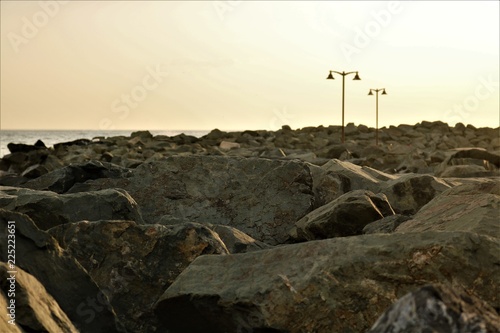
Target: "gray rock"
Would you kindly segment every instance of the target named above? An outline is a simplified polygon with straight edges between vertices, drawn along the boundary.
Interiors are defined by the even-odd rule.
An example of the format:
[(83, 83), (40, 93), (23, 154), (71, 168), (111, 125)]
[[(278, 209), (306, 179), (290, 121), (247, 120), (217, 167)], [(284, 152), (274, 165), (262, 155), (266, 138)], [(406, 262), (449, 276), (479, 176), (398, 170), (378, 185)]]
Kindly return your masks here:
[(37, 191), (23, 188), (5, 187), (0, 187), (0, 208), (26, 214), (31, 217), (38, 227), (43, 230), (46, 230), (57, 225), (85, 220), (95, 221), (104, 219), (111, 220), (132, 220), (138, 223), (143, 223), (137, 204), (129, 194), (123, 190), (109, 189), (100, 191), (68, 194), (58, 194), (48, 191)]
[[(54, 299), (45, 289), (36, 278), (17, 266), (11, 269), (9, 265), (4, 262), (0, 262), (0, 283), (1, 287), (0, 294), (0, 305), (3, 311), (8, 313), (1, 316), (0, 327), (0, 332), (22, 332), (20, 328), (21, 326), (23, 331), (34, 332), (57, 332), (78, 333), (78, 331)], [(14, 308), (14, 317), (9, 316), (10, 310), (6, 310), (8, 305)], [(10, 293), (9, 289), (14, 291), (15, 296), (7, 297)], [(15, 269), (16, 273), (7, 273)], [(16, 302), (13, 304), (10, 303), (12, 299)], [(12, 320), (12, 324), (7, 321)]]
[(46, 190), (62, 194), (66, 192), (77, 183), (81, 183), (90, 180), (102, 178), (111, 178), (126, 177), (131, 174), (130, 170), (110, 163), (97, 161), (91, 161), (81, 164), (75, 164), (64, 167), (51, 172), (36, 179), (31, 180), (22, 186), (36, 190)]
[[(478, 177), (482, 176), (477, 172), (497, 171), (500, 166), (500, 155), (492, 153), (480, 148), (461, 148), (448, 152), (448, 157), (436, 168), (435, 172), (436, 176), (445, 177), (463, 176), (472, 177)], [(455, 171), (448, 170), (451, 166), (464, 165), (474, 165), (483, 166), (483, 169), (475, 167), (469, 171), (470, 175), (460, 175)], [(461, 169), (456, 167), (453, 169)]]
[(308, 164), (297, 161), (286, 161), (251, 158), (246, 159), (229, 157), (201, 156), (177, 156), (168, 158), (164, 161), (143, 164), (134, 170), (131, 177), (124, 179), (99, 179), (83, 184), (77, 184), (70, 192), (76, 192), (109, 188), (124, 188), (140, 205), (143, 218), (148, 223), (156, 223), (165, 215), (195, 222), (226, 225), (234, 227), (256, 239), (272, 245), (284, 242), (288, 237), (288, 232), (295, 222), (312, 210), (314, 202), (312, 174)]
[(465, 290), (457, 291), (457, 287), (452, 288), (446, 285), (427, 285), (404, 296), (389, 308), (377, 321), (367, 333), (406, 333), (439, 332), (469, 333), (473, 332), (494, 333), (500, 332), (500, 318), (493, 308), (489, 306), (476, 297), (468, 294)]
[(362, 230), (363, 234), (384, 233), (391, 233), (395, 231), (398, 226), (402, 223), (412, 218), (405, 215), (397, 214), (393, 215), (387, 216), (379, 220), (370, 223), (365, 226)]
[(295, 241), (313, 240), (337, 237), (351, 236), (361, 234), (364, 227), (369, 223), (389, 215), (394, 215), (394, 212), (385, 195), (376, 195), (370, 191), (360, 190), (357, 190), (346, 193), (335, 200), (311, 212), (297, 222), (290, 233), (290, 237)]
[(399, 298), (418, 287), (433, 283), (450, 281), (455, 286), (461, 286), (493, 306), (497, 304), (500, 291), (500, 241), (491, 237), (465, 232), (424, 232), (403, 234), (373, 235), (329, 239), (282, 246), (269, 250), (233, 255), (199, 257), (182, 273), (157, 302), (155, 312), (160, 320), (159, 330), (173, 333), (268, 332), (286, 332), (290, 333), (311, 332), (319, 333), (367, 331), (384, 311)]
[(373, 169), (367, 169), (357, 165), (344, 161), (336, 160), (332, 160), (322, 166), (325, 171), (342, 176), (344, 192), (345, 193), (352, 190), (368, 190), (376, 192), (378, 191), (381, 179), (391, 179), (395, 177)]
[(443, 192), (423, 207), (412, 219), (401, 224), (396, 230), (396, 232), (418, 232), (430, 230), (439, 231), (467, 231), (479, 233), (500, 238), (499, 208), (500, 206), (500, 180), (486, 180), (481, 183), (470, 183), (457, 186), (449, 189)]
[(241, 253), (257, 251), (265, 249), (269, 249), (273, 247), (272, 246), (256, 240), (246, 234), (235, 228), (227, 226), (221, 225), (212, 225), (208, 227), (218, 234), (220, 238), (226, 246), (229, 252), (233, 254), (237, 253)]
[(56, 301), (78, 330), (82, 332), (124, 332), (123, 328), (116, 318), (113, 310), (108, 300), (85, 270), (75, 259), (62, 249), (54, 239), (45, 232), (38, 229), (30, 218), (26, 215), (0, 209), (0, 261), (7, 262), (7, 230), (8, 221), (15, 221), (16, 239), (16, 265), (33, 276), (44, 286), (46, 290)]
[(78, 260), (109, 299), (118, 316), (129, 332), (146, 332), (151, 330), (154, 324), (150, 314), (151, 307), (178, 275), (198, 256), (204, 254), (227, 254), (228, 252), (224, 244), (215, 232), (202, 225), (193, 223), (174, 226), (152, 225), (139, 225), (131, 221), (101, 221), (91, 222), (83, 221), (81, 222), (58, 226), (48, 231), (68, 253)]
[(385, 194), (394, 209), (395, 213), (406, 215), (413, 215), (421, 208), (430, 201), (437, 195), (450, 187), (450, 185), (441, 179), (429, 175), (413, 174), (406, 174), (408, 175), (403, 175), (396, 179), (385, 182), (381, 188), (381, 192)]

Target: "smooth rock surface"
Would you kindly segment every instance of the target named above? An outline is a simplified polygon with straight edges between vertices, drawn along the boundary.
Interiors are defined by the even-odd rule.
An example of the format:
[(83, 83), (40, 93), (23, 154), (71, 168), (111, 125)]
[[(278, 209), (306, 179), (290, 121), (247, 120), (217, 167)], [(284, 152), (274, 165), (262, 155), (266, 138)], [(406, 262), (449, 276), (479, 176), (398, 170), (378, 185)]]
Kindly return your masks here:
[(491, 306), (499, 305), (500, 285), (500, 240), (468, 232), (423, 232), (419, 233), (397, 233), (386, 235), (369, 235), (330, 239), (282, 246), (269, 250), (226, 256), (202, 256), (196, 259), (178, 278), (157, 302), (155, 311), (161, 322), (160, 330), (176, 333), (213, 333), (247, 331), (254, 332), (322, 333), (341, 332), (350, 333), (367, 331), (389, 306), (405, 294), (419, 287), (436, 282), (445, 281), (452, 286), (462, 287), (485, 301)]
[(404, 222), (396, 228), (396, 232), (414, 232), (431, 230), (438, 231), (467, 231), (479, 233), (500, 238), (500, 180), (495, 180), (491, 179), (480, 183), (473, 183), (461, 185), (451, 188), (443, 192), (423, 207), (411, 220)]

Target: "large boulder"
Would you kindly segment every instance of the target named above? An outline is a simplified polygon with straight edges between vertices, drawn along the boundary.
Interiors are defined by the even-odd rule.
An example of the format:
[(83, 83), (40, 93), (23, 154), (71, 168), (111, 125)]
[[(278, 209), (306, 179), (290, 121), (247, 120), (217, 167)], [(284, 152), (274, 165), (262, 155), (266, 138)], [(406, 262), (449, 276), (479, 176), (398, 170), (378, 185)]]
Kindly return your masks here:
[(389, 308), (377, 321), (368, 333), (406, 333), (439, 332), (469, 333), (474, 332), (500, 332), (500, 317), (493, 308), (474, 296), (463, 290), (458, 291), (446, 285), (437, 284), (425, 286), (404, 296)]
[(212, 156), (174, 156), (158, 162), (144, 163), (135, 169), (131, 177), (118, 179), (98, 179), (82, 184), (77, 184), (68, 192), (76, 192), (109, 188), (124, 188), (137, 202), (141, 208), (142, 215), (146, 223), (158, 223), (163, 216), (163, 221), (174, 220), (226, 225), (234, 227), (256, 239), (272, 245), (284, 242), (288, 236), (288, 232), (295, 222), (312, 210), (314, 201), (312, 176), (308, 164), (297, 161), (287, 161), (251, 158), (244, 159), (240, 158)]
[(235, 255), (199, 257), (182, 273), (157, 302), (155, 311), (160, 321), (159, 331), (201, 333), (238, 332), (286, 332), (290, 333), (309, 332), (321, 333), (340, 332), (362, 332), (368, 330), (380, 315), (393, 303), (408, 292), (425, 285), (440, 282), (465, 288), (492, 306), (498, 306), (500, 291), (500, 240), (491, 237), (465, 232), (423, 232), (419, 233), (399, 233), (338, 238), (281, 246), (273, 249)]
[(483, 180), (483, 182), (463, 184), (449, 189), (443, 192), (423, 207), (419, 211), (412, 219), (403, 223), (396, 228), (396, 232), (416, 232), (429, 230), (440, 231), (467, 231), (479, 233), (500, 238), (500, 225), (499, 220), (500, 198), (500, 180)]
[(55, 300), (78, 330), (82, 332), (124, 332), (123, 328), (117, 320), (109, 301), (85, 270), (76, 260), (61, 248), (54, 238), (37, 228), (32, 220), (26, 215), (0, 209), (0, 261), (8, 262), (7, 248), (8, 222), (15, 221), (16, 266), (31, 274), (44, 286), (46, 290)]
[(46, 230), (57, 225), (85, 220), (95, 221), (104, 219), (111, 220), (132, 220), (143, 224), (138, 205), (130, 195), (121, 189), (108, 189), (100, 191), (69, 194), (58, 194), (48, 191), (38, 191), (22, 188), (4, 187), (0, 187), (0, 207), (9, 210), (26, 214), (31, 217), (38, 227), (43, 230)]
[[(78, 331), (54, 299), (37, 279), (19, 267), (12, 267), (4, 262), (0, 262), (0, 304), (3, 310), (7, 309), (7, 315), (3, 314), (0, 323), (0, 332), (22, 332), (19, 327), (24, 331), (31, 332), (55, 332), (78, 333)], [(7, 306), (11, 307), (13, 311), (7, 308)], [(16, 273), (9, 273), (14, 270)]]
[(358, 235), (362, 233), (363, 228), (369, 223), (394, 214), (394, 212), (385, 195), (376, 195), (370, 191), (360, 190), (353, 190), (341, 196), (337, 199), (311, 212), (297, 222), (290, 233), (292, 240), (297, 241), (311, 240)]
[(204, 254), (228, 254), (227, 249), (216, 233), (199, 224), (191, 223), (174, 226), (152, 225), (138, 225), (132, 221), (100, 221), (94, 222), (82, 221), (52, 228), (47, 232), (55, 237), (64, 249), (79, 261), (109, 299), (119, 318), (130, 332), (148, 332), (154, 325), (150, 316), (151, 307), (178, 275), (198, 256)]
[(413, 215), (436, 196), (451, 187), (448, 183), (443, 180), (427, 174), (412, 174), (403, 175), (396, 179), (385, 182), (381, 188), (381, 192), (386, 195), (394, 210), (397, 214)]

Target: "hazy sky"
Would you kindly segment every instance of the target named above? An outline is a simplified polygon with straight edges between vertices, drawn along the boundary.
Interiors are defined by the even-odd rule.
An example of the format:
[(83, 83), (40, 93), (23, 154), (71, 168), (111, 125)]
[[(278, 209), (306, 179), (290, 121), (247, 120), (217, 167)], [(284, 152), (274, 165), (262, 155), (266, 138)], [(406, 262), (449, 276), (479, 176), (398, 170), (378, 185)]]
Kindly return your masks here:
[(336, 80), (326, 80), (329, 71), (358, 71), (362, 81), (352, 81), (353, 75), (346, 76), (346, 100), (345, 121), (375, 127), (375, 96), (367, 96), (369, 88), (386, 88), (388, 95), (379, 96), (379, 126), (404, 123), (414, 124), (423, 120), (441, 120), (452, 125), (458, 122), (489, 127), (499, 127), (499, 1), (415, 2), (265, 1), (128, 1), (1, 1), (1, 129), (106, 129), (197, 130), (217, 128), (225, 130), (250, 129), (277, 129), (286, 123), (293, 128), (341, 124), (342, 76), (336, 75)]

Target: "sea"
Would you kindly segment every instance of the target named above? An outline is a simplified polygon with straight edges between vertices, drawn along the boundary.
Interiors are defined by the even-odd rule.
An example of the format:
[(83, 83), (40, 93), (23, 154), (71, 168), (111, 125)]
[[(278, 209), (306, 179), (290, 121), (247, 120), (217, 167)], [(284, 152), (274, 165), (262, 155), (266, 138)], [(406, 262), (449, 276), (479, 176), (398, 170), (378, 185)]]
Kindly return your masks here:
[[(47, 147), (52, 147), (55, 143), (66, 142), (81, 139), (92, 139), (96, 137), (131, 136), (129, 135), (136, 130), (108, 130), (104, 131), (94, 130), (0, 130), (0, 158), (10, 153), (7, 147), (8, 143), (21, 143), (33, 145), (38, 140), (42, 140)], [(210, 132), (209, 130), (157, 130), (159, 131), (152, 130), (149, 132), (153, 135), (161, 135), (174, 136), (183, 133), (187, 135), (191, 135), (196, 137), (200, 137)]]

